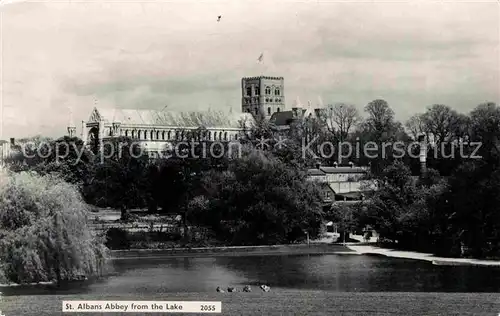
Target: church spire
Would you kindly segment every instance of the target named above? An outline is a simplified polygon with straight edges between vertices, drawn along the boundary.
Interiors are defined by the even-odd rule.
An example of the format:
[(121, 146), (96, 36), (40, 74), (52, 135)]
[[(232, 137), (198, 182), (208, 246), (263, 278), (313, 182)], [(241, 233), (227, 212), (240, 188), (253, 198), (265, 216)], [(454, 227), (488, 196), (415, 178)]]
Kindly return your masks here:
[(322, 96), (318, 96), (318, 108), (323, 108), (324, 106), (323, 101), (321, 97)]

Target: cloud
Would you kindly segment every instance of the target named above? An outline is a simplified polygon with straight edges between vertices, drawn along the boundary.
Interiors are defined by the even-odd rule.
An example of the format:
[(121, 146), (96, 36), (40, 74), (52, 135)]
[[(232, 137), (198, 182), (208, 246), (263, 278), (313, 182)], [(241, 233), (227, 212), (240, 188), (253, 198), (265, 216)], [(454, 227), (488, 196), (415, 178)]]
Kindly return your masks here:
[[(444, 103), (466, 112), (484, 100), (500, 101), (499, 20), (498, 2), (484, 3), (417, 2), (413, 3), (294, 3), (279, 1), (242, 1), (235, 2), (180, 2), (130, 3), (123, 2), (21, 3), (3, 6), (3, 133), (0, 138), (26, 136), (42, 132), (54, 137), (65, 133), (68, 120), (69, 107), (73, 107), (75, 120), (86, 120), (96, 100), (101, 107), (163, 108), (167, 103), (171, 109), (230, 108), (238, 112), (241, 100), (240, 77), (264, 74), (285, 76), (286, 101), (289, 107), (299, 95), (301, 100), (316, 100), (319, 94), (325, 103), (350, 102), (362, 107), (374, 98), (385, 98), (401, 120), (433, 103)], [(264, 51), (264, 65), (258, 65), (255, 60)], [(221, 22), (216, 22), (217, 15), (222, 15)]]

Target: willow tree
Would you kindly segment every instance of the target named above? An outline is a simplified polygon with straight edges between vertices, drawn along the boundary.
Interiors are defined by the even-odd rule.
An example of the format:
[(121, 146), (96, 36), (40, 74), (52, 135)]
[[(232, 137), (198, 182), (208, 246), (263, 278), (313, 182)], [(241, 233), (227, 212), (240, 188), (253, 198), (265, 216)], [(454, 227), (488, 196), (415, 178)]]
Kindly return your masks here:
[(83, 201), (76, 187), (56, 177), (50, 175), (42, 176), (27, 172), (23, 172), (15, 174), (2, 174), (0, 184), (0, 271), (9, 282), (20, 283), (27, 283), (47, 281), (56, 281), (73, 280), (77, 275), (95, 276), (100, 274), (103, 270), (107, 254), (107, 250), (102, 239), (94, 235), (87, 224), (87, 206)]

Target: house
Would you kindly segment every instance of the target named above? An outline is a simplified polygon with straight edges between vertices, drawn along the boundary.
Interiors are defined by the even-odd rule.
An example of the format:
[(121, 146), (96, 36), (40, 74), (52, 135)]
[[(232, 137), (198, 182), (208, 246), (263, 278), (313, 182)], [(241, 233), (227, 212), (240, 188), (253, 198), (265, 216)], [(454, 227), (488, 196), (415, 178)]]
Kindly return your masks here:
[[(324, 166), (318, 165), (314, 168), (307, 170), (308, 180), (313, 181), (320, 184), (323, 189), (324, 195), (325, 196), (324, 203), (328, 202), (332, 203), (336, 201), (358, 201), (364, 199), (364, 191), (368, 189), (368, 182), (364, 180), (368, 172), (368, 167), (355, 166), (352, 164), (348, 166)], [(330, 202), (329, 194), (333, 194), (333, 200)]]

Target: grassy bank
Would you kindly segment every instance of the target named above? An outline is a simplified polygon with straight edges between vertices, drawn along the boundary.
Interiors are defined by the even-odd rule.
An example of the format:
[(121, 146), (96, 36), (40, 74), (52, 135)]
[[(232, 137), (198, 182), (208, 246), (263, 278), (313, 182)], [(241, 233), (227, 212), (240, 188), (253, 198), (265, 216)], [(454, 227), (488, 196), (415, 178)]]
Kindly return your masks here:
[[(272, 290), (268, 293), (257, 291), (250, 293), (172, 293), (146, 297), (135, 294), (113, 295), (48, 295), (13, 297), (4, 297), (2, 304), (2, 312), (7, 315), (45, 316), (61, 315), (61, 300), (129, 300), (168, 301), (222, 301), (222, 315), (346, 315), (413, 315), (497, 315), (500, 310), (500, 302), (496, 293), (403, 293), (385, 292), (381, 293), (359, 292), (333, 292), (306, 290)], [(144, 315), (137, 313), (129, 313), (126, 315)], [(87, 313), (87, 315), (99, 315), (99, 313)]]
[(142, 257), (200, 257), (223, 256), (238, 256), (261, 255), (281, 255), (304, 254), (327, 254), (356, 253), (343, 245), (321, 244), (299, 244), (297, 245), (254, 246), (228, 247), (214, 247), (192, 248), (156, 249), (141, 249), (119, 250), (111, 250), (111, 257), (114, 259), (122, 259)]

